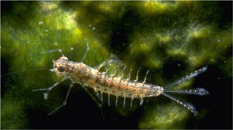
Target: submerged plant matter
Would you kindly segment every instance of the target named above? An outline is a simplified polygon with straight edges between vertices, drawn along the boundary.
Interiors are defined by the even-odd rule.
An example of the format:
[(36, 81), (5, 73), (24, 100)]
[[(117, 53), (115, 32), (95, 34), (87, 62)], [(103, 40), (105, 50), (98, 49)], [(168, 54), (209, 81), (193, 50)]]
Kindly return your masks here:
[[(100, 128), (106, 127), (115, 128), (215, 128), (231, 126), (230, 120), (220, 124), (223, 115), (227, 116), (231, 107), (221, 107), (231, 105), (230, 99), (231, 92), (232, 66), (232, 17), (227, 15), (230, 3), (224, 2), (181, 2), (146, 1), (126, 2), (117, 1), (109, 2), (93, 2), (89, 1), (77, 2), (43, 2), (2, 2), (1, 29), (1, 94), (2, 98), (1, 105), (1, 127), (14, 129), (27, 128)], [(146, 71), (151, 70), (147, 77), (147, 82), (161, 86), (164, 86), (196, 70), (209, 64), (207, 71), (195, 78), (186, 81), (174, 87), (175, 90), (186, 89), (204, 88), (210, 92), (212, 96), (182, 96), (172, 95), (193, 104), (199, 112), (199, 116), (193, 117), (188, 110), (166, 98), (161, 96), (144, 102), (144, 106), (134, 105), (130, 108), (130, 101), (126, 101), (126, 108), (118, 107), (103, 108), (102, 116), (95, 103), (78, 85), (74, 85), (69, 98), (67, 107), (63, 108), (54, 115), (47, 116), (48, 113), (62, 103), (71, 81), (66, 81), (58, 85), (49, 96), (49, 100), (43, 100), (42, 94), (31, 90), (41, 88), (48, 88), (60, 79), (48, 70), (52, 68), (52, 61), (60, 57), (60, 53), (52, 50), (59, 49), (72, 61), (81, 61), (86, 49), (87, 42), (90, 49), (82, 63), (94, 67), (111, 58), (112, 54), (129, 66), (133, 66), (132, 75), (136, 76), (137, 68), (141, 67), (138, 80), (143, 81)], [(214, 120), (220, 122), (215, 124), (207, 121)], [(130, 72), (130, 67), (126, 67), (126, 71)], [(8, 73), (21, 71), (18, 73), (8, 74)], [(123, 104), (122, 98), (119, 103)], [(221, 109), (216, 106), (216, 101), (218, 105)]]

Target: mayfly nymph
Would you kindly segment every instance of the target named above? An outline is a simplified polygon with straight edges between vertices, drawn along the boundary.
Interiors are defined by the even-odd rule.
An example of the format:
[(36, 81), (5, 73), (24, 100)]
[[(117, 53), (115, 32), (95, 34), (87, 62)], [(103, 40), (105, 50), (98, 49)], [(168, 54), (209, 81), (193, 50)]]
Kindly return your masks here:
[[(47, 115), (49, 115), (53, 113), (62, 107), (65, 106), (72, 87), (75, 83), (79, 83), (92, 98), (97, 102), (95, 98), (91, 95), (87, 87), (94, 89), (95, 92), (103, 104), (103, 93), (106, 93), (108, 96), (108, 105), (110, 105), (110, 95), (114, 95), (116, 97), (115, 104), (117, 107), (118, 97), (123, 97), (123, 107), (125, 107), (126, 98), (130, 98), (131, 102), (130, 106), (132, 107), (133, 99), (140, 99), (140, 105), (144, 104), (143, 103), (143, 98), (154, 97), (161, 95), (163, 95), (178, 103), (191, 111), (195, 116), (197, 113), (194, 108), (190, 105), (186, 104), (171, 96), (166, 93), (175, 93), (190, 94), (205, 95), (209, 92), (201, 88), (200, 89), (178, 90), (170, 90), (166, 88), (173, 86), (182, 82), (199, 74), (207, 69), (207, 66), (197, 70), (194, 72), (170, 84), (163, 87), (161, 86), (146, 83), (146, 77), (149, 71), (147, 71), (146, 75), (143, 82), (138, 81), (138, 76), (140, 69), (140, 67), (136, 75), (136, 80), (131, 80), (130, 78), (132, 67), (126, 78), (122, 78), (122, 73), (120, 73), (120, 76), (116, 76), (114, 70), (112, 74), (107, 74), (108, 69), (104, 72), (99, 72), (100, 68), (115, 61), (115, 60), (111, 59), (104, 62), (97, 67), (93, 68), (83, 63), (82, 62), (86, 55), (85, 54), (81, 62), (77, 62), (69, 61), (67, 57), (63, 56), (56, 61), (54, 63), (52, 71), (56, 71), (55, 72), (57, 76), (62, 76), (63, 78), (52, 86), (48, 88), (42, 89), (36, 89), (32, 91), (46, 91), (44, 94), (44, 98), (47, 99), (48, 93), (51, 90), (60, 83), (67, 79), (71, 79), (71, 83), (65, 98), (63, 104), (58, 107), (54, 110)], [(121, 71), (123, 72), (125, 68)], [(96, 103), (99, 105), (101, 104)]]

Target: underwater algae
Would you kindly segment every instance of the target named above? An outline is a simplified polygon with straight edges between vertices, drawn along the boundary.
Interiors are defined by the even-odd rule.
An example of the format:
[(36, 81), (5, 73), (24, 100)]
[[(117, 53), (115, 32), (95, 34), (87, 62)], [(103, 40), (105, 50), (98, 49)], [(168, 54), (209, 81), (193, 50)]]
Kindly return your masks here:
[[(232, 64), (232, 20), (227, 18), (222, 6), (228, 4), (223, 2), (165, 2), (161, 1), (129, 2), (96, 2), (87, 1), (83, 2), (3, 2), (1, 28), (1, 75), (12, 72), (23, 71), (18, 73), (1, 76), (1, 128), (71, 128), (178, 128), (230, 128), (230, 121), (221, 122), (221, 117), (228, 118), (227, 113), (231, 107), (226, 107), (224, 111), (216, 106), (216, 101), (221, 106), (231, 106), (231, 92)], [(90, 49), (83, 63), (93, 67), (110, 58), (112, 54), (117, 56), (124, 64), (128, 63), (128, 71), (133, 65), (132, 79), (135, 79), (137, 68), (142, 67), (139, 77), (139, 81), (143, 80), (146, 70), (150, 70), (146, 82), (164, 86), (180, 78), (193, 71), (209, 64), (207, 72), (195, 78), (174, 87), (174, 89), (183, 89), (193, 87), (202, 87), (208, 90), (211, 94), (210, 96), (194, 96), (182, 95), (178, 97), (191, 103), (197, 108), (199, 114), (196, 118), (187, 110), (178, 104), (162, 96), (156, 97), (147, 101), (142, 107), (135, 103), (132, 109), (117, 107), (104, 108), (104, 120), (94, 101), (76, 84), (73, 88), (66, 106), (51, 116), (46, 115), (61, 104), (67, 91), (70, 81), (66, 81), (57, 86), (54, 90), (50, 92), (48, 100), (44, 100), (41, 92), (32, 92), (32, 89), (47, 88), (61, 79), (48, 70), (52, 68), (52, 60), (56, 60), (62, 55), (53, 49), (60, 49), (72, 61), (80, 61), (85, 53), (87, 42)], [(219, 124), (210, 124), (212, 120), (219, 121)], [(228, 102), (220, 103), (221, 99)], [(222, 88), (221, 94), (217, 88)]]

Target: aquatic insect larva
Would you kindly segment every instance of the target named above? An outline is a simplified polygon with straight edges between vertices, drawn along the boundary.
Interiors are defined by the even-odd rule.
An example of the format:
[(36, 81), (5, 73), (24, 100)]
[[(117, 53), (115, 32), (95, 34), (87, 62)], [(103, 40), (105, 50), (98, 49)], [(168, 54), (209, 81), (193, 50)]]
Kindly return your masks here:
[[(108, 103), (110, 106), (110, 95), (114, 95), (116, 97), (115, 104), (116, 106), (118, 101), (118, 97), (124, 97), (123, 104), (123, 108), (125, 106), (126, 97), (131, 99), (131, 107), (134, 99), (140, 99), (140, 105), (144, 104), (143, 103), (143, 99), (149, 97), (155, 97), (161, 95), (163, 95), (169, 98), (183, 106), (191, 111), (194, 115), (198, 113), (194, 109), (191, 105), (186, 104), (171, 96), (166, 93), (173, 93), (192, 94), (205, 95), (209, 93), (204, 89), (186, 90), (171, 90), (167, 89), (167, 88), (180, 83), (199, 74), (207, 69), (207, 67), (204, 67), (184, 77), (179, 80), (172, 83), (164, 87), (147, 83), (146, 82), (146, 77), (149, 71), (147, 71), (146, 75), (143, 82), (138, 81), (138, 76), (140, 69), (140, 67), (136, 75), (136, 80), (131, 80), (130, 78), (132, 67), (126, 78), (122, 78), (122, 74), (125, 68), (123, 70), (120, 74), (120, 76), (115, 76), (115, 71), (111, 74), (106, 73), (108, 69), (104, 72), (99, 72), (100, 68), (115, 61), (115, 60), (111, 59), (104, 62), (97, 67), (93, 68), (81, 62), (76, 62), (70, 61), (64, 55), (54, 62), (53, 66), (53, 70), (57, 76), (61, 76), (64, 78), (48, 88), (42, 89), (36, 89), (32, 91), (46, 91), (44, 94), (44, 98), (47, 99), (48, 93), (51, 90), (60, 83), (67, 79), (71, 79), (71, 83), (65, 98), (63, 104), (58, 107), (54, 110), (47, 115), (49, 115), (53, 113), (62, 107), (66, 105), (67, 99), (72, 88), (75, 83), (79, 83), (86, 91), (97, 103), (100, 107), (101, 104), (92, 96), (87, 87), (93, 88), (102, 103), (103, 103), (103, 93), (106, 93), (108, 96)], [(87, 53), (87, 51), (82, 60), (84, 59)]]

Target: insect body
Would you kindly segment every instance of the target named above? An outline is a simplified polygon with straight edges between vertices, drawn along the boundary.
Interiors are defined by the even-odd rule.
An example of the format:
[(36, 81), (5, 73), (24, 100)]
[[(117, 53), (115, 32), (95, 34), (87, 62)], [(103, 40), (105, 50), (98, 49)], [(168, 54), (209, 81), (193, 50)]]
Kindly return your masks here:
[[(117, 107), (118, 97), (124, 97), (123, 103), (123, 107), (125, 107), (126, 98), (130, 98), (131, 102), (130, 106), (132, 107), (133, 99), (140, 99), (140, 105), (144, 104), (143, 103), (143, 99), (149, 97), (155, 97), (161, 95), (163, 95), (169, 98), (183, 106), (191, 111), (194, 115), (198, 113), (194, 109), (191, 105), (186, 104), (171, 96), (166, 93), (177, 93), (190, 94), (205, 95), (209, 92), (203, 89), (187, 90), (170, 90), (166, 88), (173, 86), (182, 82), (199, 74), (207, 69), (207, 67), (204, 67), (190, 74), (183, 78), (168, 85), (163, 87), (156, 85), (146, 83), (146, 77), (149, 71), (147, 71), (146, 75), (143, 82), (138, 82), (138, 76), (140, 69), (140, 67), (136, 75), (136, 80), (131, 80), (130, 78), (132, 67), (126, 78), (122, 78), (123, 76), (123, 72), (126, 67), (126, 65), (120, 74), (120, 76), (116, 76), (115, 73), (117, 68), (115, 68), (111, 74), (107, 74), (108, 69), (104, 72), (99, 72), (100, 68), (104, 66), (112, 63), (117, 61), (112, 59), (104, 62), (97, 67), (93, 68), (83, 63), (82, 63), (89, 49), (88, 44), (87, 45), (87, 50), (81, 62), (76, 62), (68, 61), (68, 58), (61, 53), (63, 56), (58, 59), (58, 60), (54, 62), (54, 68), (50, 71), (55, 71), (58, 77), (62, 76), (64, 78), (48, 88), (42, 89), (36, 89), (32, 91), (46, 91), (44, 94), (44, 99), (47, 99), (49, 90), (51, 90), (60, 83), (67, 79), (71, 79), (71, 83), (65, 98), (63, 104), (58, 107), (54, 110), (47, 115), (49, 115), (53, 113), (62, 107), (65, 106), (71, 89), (75, 83), (79, 83), (86, 91), (92, 98), (97, 104), (101, 108), (101, 104), (94, 97), (89, 91), (86, 87), (93, 88), (97, 95), (103, 104), (103, 93), (106, 93), (108, 96), (108, 105), (110, 105), (110, 95), (114, 95), (116, 98), (115, 104)], [(60, 52), (62, 50), (57, 50)]]
[(149, 97), (156, 96), (160, 95), (163, 91), (163, 88), (159, 86), (145, 83), (145, 81), (141, 83), (136, 80), (134, 81), (130, 80), (130, 78), (122, 79), (121, 75), (117, 77), (113, 75), (109, 75), (104, 72), (100, 72), (99, 70), (101, 66), (98, 68), (92, 68), (82, 63), (76, 63), (69, 61), (68, 61), (67, 57), (62, 56), (64, 57), (59, 58), (54, 64), (54, 69), (57, 75), (59, 76), (63, 76), (70, 79), (74, 83), (78, 83), (82, 85), (83, 86), (94, 88), (95, 92), (100, 91), (101, 95), (101, 100), (103, 100), (102, 95), (102, 93), (106, 93), (109, 95), (113, 95), (117, 97), (119, 96), (121, 97), (134, 99), (135, 98), (140, 98), (141, 100), (141, 105), (144, 97)]

